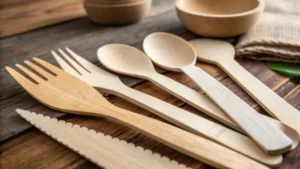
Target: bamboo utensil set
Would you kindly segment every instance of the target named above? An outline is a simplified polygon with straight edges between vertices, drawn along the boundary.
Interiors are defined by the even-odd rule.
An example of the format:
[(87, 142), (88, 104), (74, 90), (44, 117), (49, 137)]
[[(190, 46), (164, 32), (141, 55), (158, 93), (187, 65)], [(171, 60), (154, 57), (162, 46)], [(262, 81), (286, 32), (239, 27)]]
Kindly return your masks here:
[[(61, 67), (67, 72), (82, 80), (106, 93), (114, 94), (132, 102), (133, 103), (138, 105), (168, 121), (189, 131), (224, 145), (230, 148), (265, 164), (274, 166), (280, 163), (283, 157), (279, 156), (267, 156), (263, 151), (262, 152), (252, 140), (237, 132), (233, 131), (213, 122), (177, 107), (148, 95), (128, 87), (122, 83), (118, 77), (104, 70), (103, 70), (79, 56), (67, 47), (65, 52), (59, 49), (60, 55), (52, 50), (53, 55)], [(225, 133), (222, 138), (218, 137), (218, 132), (221, 132)]]
[[(106, 117), (113, 119), (140, 131), (149, 136), (181, 152), (194, 158), (205, 162), (217, 168), (238, 168), (242, 166), (245, 168), (268, 168), (242, 155), (213, 142), (162, 122), (116, 107), (110, 103), (95, 89), (84, 82), (49, 63), (37, 58), (33, 58), (37, 63), (43, 66), (46, 70), (30, 61), (25, 61), (25, 64), (32, 68), (36, 73), (35, 73), (21, 65), (17, 64), (16, 66), (23, 72), (36, 82), (35, 83), (25, 77), (10, 67), (6, 67), (8, 71), (19, 84), (30, 94), (36, 99), (42, 103), (54, 109), (66, 112), (71, 112), (77, 114)], [(216, 158), (215, 152), (218, 152), (218, 158)], [(43, 77), (38, 76), (37, 73)]]
[[(219, 43), (205, 43), (205, 41), (192, 41), (191, 45), (180, 38), (173, 35), (162, 33), (154, 33), (146, 38), (144, 42), (144, 49), (148, 56), (132, 47), (117, 44), (105, 45), (98, 50), (99, 61), (110, 70), (120, 73), (150, 80), (164, 89), (203, 112), (224, 123), (234, 129), (248, 134), (252, 139), (241, 134), (148, 95), (139, 92), (126, 86), (120, 81), (119, 77), (99, 68), (81, 57), (69, 49), (64, 50), (52, 51), (53, 55), (65, 72), (50, 64), (38, 58), (32, 59), (49, 71), (45, 71), (34, 62), (26, 61), (24, 63), (40, 75), (38, 75), (21, 65), (16, 65), (19, 69), (33, 79), (34, 83), (10, 67), (6, 68), (24, 89), (40, 102), (54, 109), (70, 113), (95, 116), (102, 116), (119, 121), (119, 122), (134, 128), (155, 139), (185, 154), (218, 168), (266, 168), (256, 161), (272, 167), (280, 164), (282, 160), (281, 154), (295, 147), (299, 141), (299, 130), (293, 121), (288, 119), (292, 117), (297, 118), (297, 110), (289, 114), (279, 114), (279, 120), (283, 120), (285, 124), (278, 121), (259, 114), (230, 91), (199, 68), (192, 66), (196, 61), (196, 56), (205, 57), (218, 54), (213, 46), (227, 51), (228, 57), (234, 54), (227, 44)], [(176, 125), (187, 130), (186, 131), (159, 121), (113, 106), (91, 86), (98, 88), (103, 92), (117, 95), (130, 101), (142, 107)], [(183, 71), (197, 83), (211, 99), (156, 72), (153, 67), (150, 58), (156, 63), (170, 70)], [(62, 142), (72, 148), (77, 147), (81, 148), (80, 154), (87, 155), (80, 145), (72, 145)], [(292, 110), (287, 103), (283, 102), (282, 105)], [(207, 48), (200, 48), (208, 45), (212, 45)], [(267, 104), (269, 108), (275, 105)], [(228, 68), (227, 61), (224, 67)], [(240, 154), (247, 155), (250, 159)], [(242, 87), (248, 89), (247, 85)], [(203, 138), (196, 135), (205, 136)], [(195, 52), (192, 46), (196, 48)], [(267, 109), (271, 111), (272, 107)]]

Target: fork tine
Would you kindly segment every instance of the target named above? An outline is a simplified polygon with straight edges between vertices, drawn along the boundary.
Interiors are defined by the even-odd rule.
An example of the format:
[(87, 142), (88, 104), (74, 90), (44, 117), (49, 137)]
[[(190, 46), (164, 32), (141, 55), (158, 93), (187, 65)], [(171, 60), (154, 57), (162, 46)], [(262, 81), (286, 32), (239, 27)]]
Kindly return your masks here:
[(78, 62), (79, 63), (87, 70), (92, 73), (94, 71), (99, 71), (100, 68), (87, 60), (77, 54), (73, 51), (67, 47), (66, 48), (66, 49), (70, 55), (72, 55)]
[(25, 60), (24, 63), (33, 69), (44, 77), (48, 79), (51, 79), (49, 78), (54, 77), (53, 75), (47, 72), (40, 67), (33, 63), (27, 60)]
[(28, 69), (23, 66), (19, 64), (16, 64), (16, 68), (17, 67), (29, 76), (34, 80), (39, 83), (43, 83), (41, 82), (46, 81), (40, 77)]
[(61, 67), (62, 68), (67, 72), (77, 77), (81, 76), (80, 75), (77, 71), (73, 70), (75, 69), (73, 68), (65, 61), (55, 52), (53, 51), (51, 51), (52, 54), (58, 63)]
[(83, 75), (89, 73), (77, 63), (64, 52), (60, 49), (58, 49), (58, 50), (69, 63), (81, 74)]
[(29, 88), (33, 86), (34, 84), (36, 87), (36, 84), (29, 80), (25, 77), (10, 67), (8, 66), (5, 67), (6, 69), (13, 78), (24, 88), (29, 92)]
[(57, 75), (57, 74), (62, 73), (63, 73), (63, 70), (62, 70), (51, 64), (41, 59), (35, 57), (33, 58), (32, 59), (46, 68), (52, 72)]

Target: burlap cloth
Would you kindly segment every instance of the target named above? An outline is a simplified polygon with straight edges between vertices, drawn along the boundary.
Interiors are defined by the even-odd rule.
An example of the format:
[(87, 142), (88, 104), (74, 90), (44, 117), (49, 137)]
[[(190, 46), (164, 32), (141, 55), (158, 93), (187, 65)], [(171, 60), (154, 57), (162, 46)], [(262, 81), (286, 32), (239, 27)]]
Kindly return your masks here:
[(278, 61), (287, 62), (300, 63), (300, 0), (265, 0), (266, 4), (265, 10), (258, 22), (253, 29), (241, 37), (238, 42), (236, 47), (237, 53), (237, 57), (244, 57), (259, 60)]

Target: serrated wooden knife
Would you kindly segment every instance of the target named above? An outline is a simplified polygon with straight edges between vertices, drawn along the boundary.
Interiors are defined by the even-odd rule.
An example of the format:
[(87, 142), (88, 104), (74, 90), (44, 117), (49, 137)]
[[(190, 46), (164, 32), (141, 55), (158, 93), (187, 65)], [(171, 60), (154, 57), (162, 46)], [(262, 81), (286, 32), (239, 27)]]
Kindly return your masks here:
[(60, 120), (39, 114), (25, 110), (17, 109), (17, 113), (23, 118), (37, 128), (54, 139), (78, 153), (97, 165), (109, 169), (148, 169), (152, 168), (159, 169), (187, 169), (187, 167), (174, 161), (170, 161), (170, 159), (166, 157), (163, 157), (156, 153), (154, 155), (151, 150), (143, 149), (142, 147), (138, 147), (131, 143), (127, 143), (125, 140), (120, 140), (96, 131), (87, 129), (87, 128)]

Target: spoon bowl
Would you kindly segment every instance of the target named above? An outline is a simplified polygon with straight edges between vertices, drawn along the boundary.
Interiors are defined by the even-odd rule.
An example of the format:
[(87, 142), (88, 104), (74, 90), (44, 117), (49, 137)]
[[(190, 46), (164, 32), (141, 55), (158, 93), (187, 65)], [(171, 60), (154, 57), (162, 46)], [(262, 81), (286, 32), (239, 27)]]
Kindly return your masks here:
[(110, 44), (102, 47), (98, 49), (97, 54), (99, 61), (109, 69), (116, 72), (123, 74), (129, 75), (134, 74), (138, 77), (143, 77), (143, 75), (148, 74), (154, 71), (155, 71), (154, 67), (150, 59), (142, 52), (133, 47), (127, 46), (128, 45), (116, 44)]
[(154, 63), (168, 70), (174, 71), (181, 72), (180, 68), (185, 66), (194, 65), (196, 61), (196, 52), (191, 45), (181, 38), (167, 33), (155, 33), (147, 36), (144, 41), (143, 44), (144, 51), (145, 51)]
[(205, 36), (218, 37), (229, 37), (239, 35), (248, 31), (252, 28), (257, 21), (264, 8), (264, 0), (242, 0), (244, 1), (236, 0), (177, 0), (176, 3), (177, 14), (184, 25), (191, 31), (197, 34)]
[(211, 39), (195, 39), (197, 40), (192, 40), (188, 42), (194, 47), (195, 51), (196, 49), (197, 57), (198, 59), (209, 63), (216, 64), (222, 63), (227, 61), (229, 60), (233, 60), (235, 55), (235, 50), (232, 44), (228, 43), (229, 42), (219, 40)]

